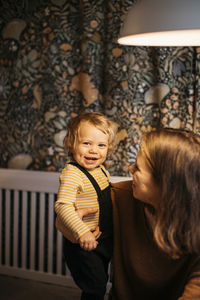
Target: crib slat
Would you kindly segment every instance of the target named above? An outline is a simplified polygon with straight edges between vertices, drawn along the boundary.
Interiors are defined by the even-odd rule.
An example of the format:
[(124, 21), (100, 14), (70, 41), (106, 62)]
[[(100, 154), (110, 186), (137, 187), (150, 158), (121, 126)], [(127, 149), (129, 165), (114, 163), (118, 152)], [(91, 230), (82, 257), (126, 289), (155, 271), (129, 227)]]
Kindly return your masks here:
[(53, 242), (54, 224), (54, 194), (50, 193), (52, 194), (49, 194), (48, 205), (48, 272), (52, 273), (53, 271), (53, 259), (52, 261), (53, 255)]
[(33, 192), (31, 194), (31, 202), (30, 209), (31, 213), (30, 220), (30, 269), (34, 270), (35, 268), (35, 250), (36, 232), (36, 194), (37, 193)]
[(15, 190), (14, 193), (14, 209), (13, 216), (14, 220), (13, 225), (13, 246), (14, 250), (13, 257), (13, 263), (14, 267), (18, 267), (18, 252), (19, 246), (18, 248), (19, 242), (19, 192)]
[(26, 269), (27, 259), (27, 192), (23, 191), (22, 194), (22, 268)]
[(39, 221), (39, 269), (40, 271), (44, 271), (44, 244), (45, 230), (44, 226), (45, 218), (45, 195), (44, 193), (40, 193), (40, 198)]
[(57, 246), (56, 261), (56, 273), (58, 274), (62, 274), (62, 234), (59, 232), (57, 232)]
[(10, 190), (6, 190), (6, 194), (5, 199), (6, 200), (5, 207), (5, 245), (6, 249), (5, 258), (5, 263), (8, 267), (10, 264), (10, 238), (11, 226), (10, 209)]

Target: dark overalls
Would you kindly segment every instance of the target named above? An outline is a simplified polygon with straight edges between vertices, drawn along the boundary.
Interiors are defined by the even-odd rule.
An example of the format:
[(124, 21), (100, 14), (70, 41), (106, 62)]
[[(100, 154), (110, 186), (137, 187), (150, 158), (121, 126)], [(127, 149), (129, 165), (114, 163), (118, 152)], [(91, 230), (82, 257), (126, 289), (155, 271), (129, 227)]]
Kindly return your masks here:
[[(88, 178), (91, 182), (97, 192), (100, 212), (99, 213), (99, 226), (102, 233), (98, 240), (98, 244), (96, 249), (91, 251), (87, 251), (81, 248), (79, 244), (73, 244), (68, 240), (64, 238), (64, 255), (66, 263), (76, 284), (79, 286), (82, 292), (81, 300), (103, 300), (105, 295), (108, 278), (108, 268), (109, 262), (112, 256), (113, 242), (113, 229), (112, 206), (111, 198), (110, 193), (110, 186), (103, 190), (102, 191), (96, 181), (90, 173), (85, 169), (76, 163), (73, 162), (72, 164), (79, 168)], [(107, 176), (103, 169), (101, 169), (105, 176)]]

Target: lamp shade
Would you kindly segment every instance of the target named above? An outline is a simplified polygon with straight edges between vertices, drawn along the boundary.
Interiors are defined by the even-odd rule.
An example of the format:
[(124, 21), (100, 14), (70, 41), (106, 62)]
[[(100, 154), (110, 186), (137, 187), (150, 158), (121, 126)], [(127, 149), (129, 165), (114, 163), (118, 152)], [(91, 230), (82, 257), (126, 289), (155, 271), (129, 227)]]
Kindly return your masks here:
[(200, 0), (137, 0), (128, 12), (123, 23), (118, 41), (119, 44), (141, 46), (200, 46)]

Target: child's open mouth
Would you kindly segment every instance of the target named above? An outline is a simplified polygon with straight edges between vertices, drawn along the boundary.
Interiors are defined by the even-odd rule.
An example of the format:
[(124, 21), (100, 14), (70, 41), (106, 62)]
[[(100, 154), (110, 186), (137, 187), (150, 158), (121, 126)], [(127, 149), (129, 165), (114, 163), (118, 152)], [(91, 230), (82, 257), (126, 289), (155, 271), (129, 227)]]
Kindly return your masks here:
[(94, 161), (98, 159), (97, 158), (89, 157), (85, 157), (86, 160), (90, 160)]

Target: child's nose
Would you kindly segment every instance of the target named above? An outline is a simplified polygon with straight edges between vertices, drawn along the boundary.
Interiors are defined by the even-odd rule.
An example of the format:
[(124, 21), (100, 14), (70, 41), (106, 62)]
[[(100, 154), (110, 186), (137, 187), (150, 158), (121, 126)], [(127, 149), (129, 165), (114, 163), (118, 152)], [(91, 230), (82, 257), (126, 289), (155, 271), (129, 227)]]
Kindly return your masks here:
[(97, 147), (95, 145), (91, 145), (89, 150), (91, 151), (89, 152), (96, 153), (97, 151)]

